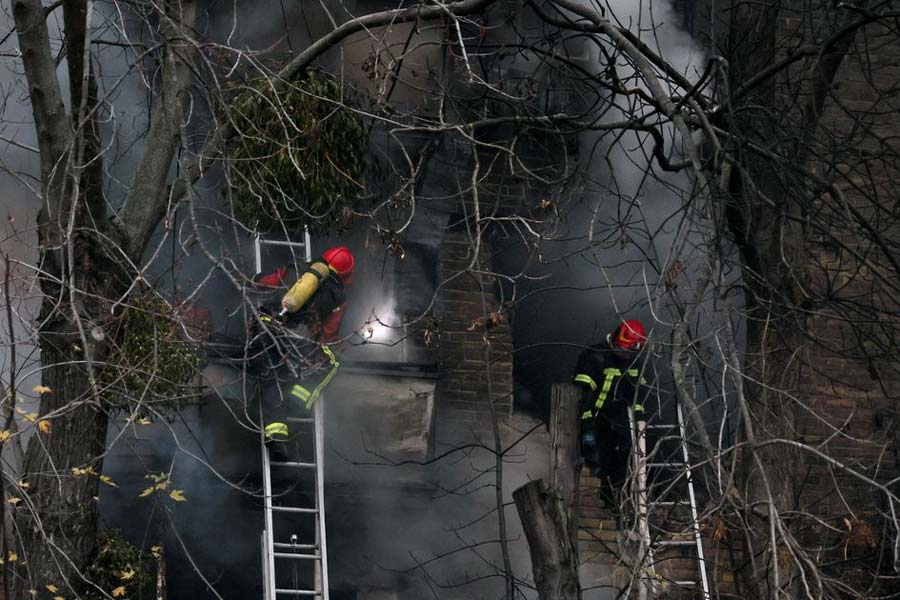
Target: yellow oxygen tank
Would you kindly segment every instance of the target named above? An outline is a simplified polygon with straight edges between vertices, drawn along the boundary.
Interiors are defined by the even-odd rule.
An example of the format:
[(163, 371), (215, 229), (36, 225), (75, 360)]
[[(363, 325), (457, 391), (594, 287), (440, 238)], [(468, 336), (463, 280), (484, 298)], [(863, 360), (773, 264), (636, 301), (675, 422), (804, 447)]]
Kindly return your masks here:
[(281, 301), (282, 308), (289, 313), (294, 313), (304, 306), (318, 289), (320, 283), (329, 273), (329, 266), (319, 260), (309, 265), (308, 269), (288, 291), (283, 297)]

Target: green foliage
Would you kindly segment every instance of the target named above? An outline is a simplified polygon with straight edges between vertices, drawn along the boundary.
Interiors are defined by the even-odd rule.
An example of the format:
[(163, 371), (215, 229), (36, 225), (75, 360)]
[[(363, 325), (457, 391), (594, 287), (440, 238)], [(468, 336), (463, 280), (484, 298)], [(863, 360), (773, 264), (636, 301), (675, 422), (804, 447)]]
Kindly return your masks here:
[[(156, 562), (156, 558), (142, 554), (140, 550), (113, 532), (106, 531), (99, 535), (96, 555), (86, 570), (87, 579), (112, 597), (127, 600), (153, 596), (145, 591), (153, 583), (155, 578), (152, 573)], [(108, 596), (100, 593), (94, 586), (86, 586), (82, 597), (91, 600), (106, 600)], [(158, 547), (154, 547), (154, 554), (158, 554)], [(142, 589), (145, 593), (141, 594)]]
[(241, 88), (228, 109), (230, 118), (238, 133), (229, 148), (228, 173), (234, 193), (233, 211), (237, 219), (250, 228), (263, 232), (276, 228), (296, 229), (304, 225), (316, 232), (330, 231), (347, 225), (349, 209), (365, 191), (364, 172), (368, 146), (366, 123), (360, 115), (347, 107), (361, 104), (359, 95), (333, 77), (322, 73), (310, 73), (304, 80), (275, 95), (270, 81), (263, 79)]
[(205, 357), (200, 344), (186, 341), (181, 335), (179, 320), (173, 307), (163, 300), (139, 295), (132, 298), (118, 321), (117, 330), (111, 338), (114, 342), (107, 358), (108, 366), (102, 371), (101, 382), (109, 391), (104, 395), (114, 407), (125, 408), (132, 402), (139, 400), (144, 404), (153, 403), (156, 408), (173, 408), (183, 404), (186, 396), (185, 384), (191, 380), (203, 366)]

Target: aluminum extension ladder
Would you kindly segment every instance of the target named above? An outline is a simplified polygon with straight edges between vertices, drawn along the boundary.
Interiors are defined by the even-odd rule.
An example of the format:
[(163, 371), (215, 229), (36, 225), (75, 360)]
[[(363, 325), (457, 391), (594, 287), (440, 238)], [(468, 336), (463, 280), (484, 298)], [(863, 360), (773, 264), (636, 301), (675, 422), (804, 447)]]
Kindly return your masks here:
[[(321, 396), (314, 404), (309, 418), (288, 418), (288, 423), (298, 426), (312, 426), (313, 436), (313, 456), (311, 462), (281, 461), (272, 461), (262, 438), (261, 444), (264, 503), (264, 529), (262, 537), (264, 600), (274, 600), (278, 597), (315, 597), (328, 600), (329, 594), (324, 495), (324, 474), (323, 461), (324, 453), (323, 428), (324, 400)], [(313, 506), (287, 506), (277, 502), (278, 495), (272, 492), (272, 469), (312, 471), (314, 478)], [(312, 561), (314, 565), (314, 580), (312, 588), (304, 589), (293, 587), (277, 587), (277, 583), (284, 580), (276, 578), (285, 568), (293, 569), (298, 561)], [(289, 540), (281, 541), (275, 539), (275, 520), (306, 518), (314, 518), (314, 540), (300, 540), (297, 534), (292, 534)]]
[[(639, 599), (645, 600), (657, 591), (659, 579), (655, 566), (655, 554), (658, 549), (677, 546), (692, 547), (696, 554), (699, 581), (676, 580), (670, 583), (683, 588), (699, 588), (697, 597), (703, 600), (712, 600), (711, 596), (699, 520), (699, 515), (686, 436), (685, 422), (681, 404), (676, 402), (677, 423), (651, 423), (646, 425), (646, 431), (636, 431), (633, 413), (629, 411), (632, 422), (631, 432), (635, 450), (634, 456), (637, 485), (636, 496), (636, 511), (639, 530), (646, 553), (644, 572), (639, 578)], [(654, 513), (656, 508), (665, 506), (689, 506), (690, 512), (688, 528), (692, 538), (687, 540), (665, 539), (655, 539), (651, 534), (650, 516)], [(687, 497), (673, 500), (656, 500), (649, 497), (648, 469), (671, 469), (678, 474), (667, 483), (670, 490), (677, 481), (684, 480), (687, 490)], [(647, 462), (646, 433), (650, 430), (677, 432), (677, 443), (680, 448), (680, 457), (674, 457), (667, 462)]]
[[(313, 456), (310, 462), (292, 461), (277, 462), (270, 460), (269, 452), (264, 443), (264, 434), (260, 439), (264, 501), (264, 527), (261, 540), (262, 544), (264, 600), (274, 600), (278, 597), (315, 597), (328, 600), (329, 594), (325, 514), (324, 499), (324, 442), (323, 433), (324, 399), (320, 396), (314, 404), (309, 416), (304, 418), (287, 417), (288, 424), (293, 424), (292, 431), (302, 427), (311, 427), (313, 436), (312, 452)], [(304, 471), (314, 473), (313, 506), (289, 506), (280, 502), (276, 504), (276, 499), (289, 496), (274, 493), (272, 485), (272, 469), (292, 471), (299, 476)], [(307, 263), (311, 262), (311, 242), (308, 229), (304, 229), (301, 241), (265, 239), (258, 235), (254, 238), (254, 261), (257, 274), (263, 272), (263, 246), (287, 247), (292, 251), (297, 248), (301, 257)], [(298, 562), (313, 561), (313, 586), (308, 589), (293, 587), (278, 588), (278, 582), (283, 580), (276, 577), (286, 568), (294, 569)], [(297, 534), (292, 534), (288, 540), (276, 540), (275, 522), (310, 518), (314, 520), (314, 537), (310, 540), (301, 540)], [(260, 424), (265, 422), (261, 417)]]

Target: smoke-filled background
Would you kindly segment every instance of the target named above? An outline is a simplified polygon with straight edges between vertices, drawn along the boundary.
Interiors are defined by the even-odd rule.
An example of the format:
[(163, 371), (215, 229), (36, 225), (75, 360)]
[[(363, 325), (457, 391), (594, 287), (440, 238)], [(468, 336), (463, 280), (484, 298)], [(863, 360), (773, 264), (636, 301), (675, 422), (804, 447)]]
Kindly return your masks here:
[[(447, 142), (432, 153), (416, 187), (418, 205), (401, 238), (405, 257), (389, 252), (370, 222), (362, 220), (342, 238), (313, 240), (313, 256), (339, 240), (355, 249), (358, 265), (342, 333), (347, 358), (380, 364), (349, 372), (329, 392), (328, 454), (329, 518), (359, 535), (330, 539), (337, 579), (351, 582), (356, 574), (373, 590), (405, 586), (407, 597), (490, 597), (503, 586), (497, 576), (496, 518), (493, 493), (487, 483), (493, 457), (475, 449), (432, 464), (427, 441), (410, 435), (391, 445), (404, 424), (432, 422), (434, 352), (402, 340), (430, 309), (439, 288), (437, 264), (441, 240), (459, 215), (458, 148)], [(671, 312), (662, 282), (676, 260), (685, 262), (684, 280), (699, 267), (690, 263), (698, 233), (684, 229), (679, 216), (691, 191), (684, 179), (651, 173), (644, 139), (584, 133), (578, 141), (577, 173), (555, 199), (561, 215), (546, 238), (526, 245), (509, 228), (492, 231), (494, 269), (504, 277), (497, 293), (509, 304), (514, 345), (515, 407), (522, 411), (511, 427), (522, 434), (535, 429), (506, 464), (505, 502), (515, 487), (546, 472), (545, 438), (537, 420), (547, 416), (550, 384), (568, 380), (578, 352), (599, 340), (622, 318), (641, 318), (651, 330), (660, 377), (665, 379)], [(171, 597), (239, 598), (259, 594), (261, 512), (256, 384), (235, 367), (213, 361), (202, 380), (210, 392), (196, 405), (148, 426), (121, 419), (111, 428), (105, 468), (118, 487), (104, 487), (100, 500), (104, 526), (118, 530), (142, 549), (161, 543), (166, 548)], [(228, 218), (229, 201), (222, 173), (214, 168), (197, 184), (191, 204), (181, 207), (149, 243), (146, 278), (170, 300), (206, 310), (217, 341), (241, 343), (251, 298), (246, 295), (246, 280), (255, 270), (252, 237)], [(318, 5), (266, 1), (206, 4), (197, 28), (199, 37), (251, 53), (261, 51), (287, 57), (370, 3), (358, 2), (353, 11), (337, 1)], [(2, 115), (4, 225), (1, 250), (15, 261), (34, 266), (37, 256), (34, 218), (39, 201), (34, 133), (26, 102), (20, 64), (14, 59), (15, 37), (6, 37), (0, 84), (7, 96)], [(120, 204), (142, 153), (156, 73), (153, 63), (115, 45), (94, 49), (104, 103), (103, 127), (109, 203)], [(693, 81), (703, 68), (703, 57), (667, 2), (608, 2), (608, 10)], [(28, 398), (37, 366), (31, 327), (40, 298), (27, 267), (17, 267), (13, 279), (19, 320), (15, 330), (19, 359), (21, 396)], [(355, 37), (327, 55), (321, 65), (361, 85), (373, 86), (360, 67), (377, 43), (400, 45), (411, 35), (412, 25)], [(144, 22), (109, 3), (97, 3), (94, 23), (99, 39), (153, 41)], [(408, 59), (401, 73), (442, 68), (441, 32), (417, 32), (422, 49)], [(175, 506), (155, 497), (138, 498), (151, 473), (168, 473), (188, 500)], [(414, 86), (398, 85), (389, 99), (407, 111), (436, 111), (433, 101)], [(377, 125), (372, 133), (372, 155), (389, 164), (402, 164), (398, 142)], [(530, 572), (525, 541), (511, 511), (515, 571), (524, 578)], [(198, 101), (190, 139), (201, 139), (212, 119), (208, 107)], [(596, 73), (602, 62), (599, 49), (586, 42), (577, 48), (584, 68)], [(263, 269), (302, 260), (303, 256), (267, 254)], [(412, 365), (413, 375), (390, 373), (396, 362)], [(511, 60), (503, 68), (528, 71), (527, 61)], [(421, 150), (425, 143), (406, 139), (405, 151)], [(585, 596), (599, 599), (612, 593), (598, 588)], [(422, 464), (389, 465), (398, 456)], [(9, 364), (9, 348), (3, 348), (3, 378)], [(615, 120), (624, 115), (613, 106), (605, 118)], [(12, 22), (5, 11), (0, 24), (8, 32)], [(64, 58), (57, 74), (66, 86)], [(387, 447), (386, 457), (372, 450)]]

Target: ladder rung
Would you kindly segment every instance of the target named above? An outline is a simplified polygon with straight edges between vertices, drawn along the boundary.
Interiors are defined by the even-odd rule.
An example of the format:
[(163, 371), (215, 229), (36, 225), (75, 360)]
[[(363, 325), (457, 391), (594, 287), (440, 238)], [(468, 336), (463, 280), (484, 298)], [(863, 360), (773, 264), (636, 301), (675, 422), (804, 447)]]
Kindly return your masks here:
[(275, 552), (274, 555), (277, 558), (291, 559), (300, 560), (317, 560), (321, 557), (317, 554), (305, 554), (287, 553), (283, 553)]
[(266, 240), (259, 236), (258, 241), (259, 245), (272, 245), (277, 246), (300, 247), (305, 247), (305, 242), (296, 242), (288, 240)]
[(302, 468), (316, 468), (316, 463), (301, 462), (285, 461), (270, 461), (271, 466), (285, 467)]
[(313, 423), (315, 419), (307, 417), (305, 418), (297, 417), (287, 417), (287, 422), (298, 423)]
[(647, 429), (668, 429), (679, 428), (678, 424), (649, 424), (644, 427)]
[(648, 506), (688, 506), (688, 501), (652, 501), (648, 503)]
[(313, 590), (286, 589), (285, 589), (276, 588), (275, 591), (276, 594), (280, 594), (298, 596), (320, 596), (321, 592)]
[(284, 543), (274, 542), (273, 544), (274, 548), (279, 549), (307, 550), (317, 550), (319, 545), (313, 544), (300, 544)]
[(663, 546), (686, 546), (691, 545), (691, 546), (696, 544), (696, 540), (660, 540), (656, 542), (656, 545)]
[(287, 507), (283, 506), (273, 506), (271, 510), (278, 512), (298, 513), (309, 514), (313, 514), (318, 513), (318, 509), (313, 508)]
[(677, 580), (672, 582), (675, 585), (685, 587), (695, 586), (696, 582), (695, 581), (687, 580)]
[(646, 463), (647, 468), (684, 468), (684, 463)]

